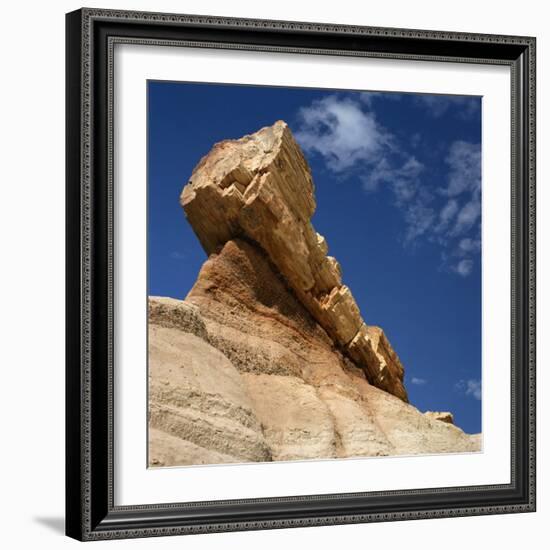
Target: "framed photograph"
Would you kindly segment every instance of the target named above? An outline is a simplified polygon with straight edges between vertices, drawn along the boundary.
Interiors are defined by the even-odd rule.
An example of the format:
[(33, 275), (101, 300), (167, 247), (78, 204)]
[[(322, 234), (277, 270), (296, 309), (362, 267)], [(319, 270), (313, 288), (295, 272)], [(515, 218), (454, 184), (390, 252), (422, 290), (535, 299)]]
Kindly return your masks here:
[(535, 511), (535, 38), (183, 15), (84, 9), (67, 14), (67, 189), (66, 532), (71, 538), (92, 540)]

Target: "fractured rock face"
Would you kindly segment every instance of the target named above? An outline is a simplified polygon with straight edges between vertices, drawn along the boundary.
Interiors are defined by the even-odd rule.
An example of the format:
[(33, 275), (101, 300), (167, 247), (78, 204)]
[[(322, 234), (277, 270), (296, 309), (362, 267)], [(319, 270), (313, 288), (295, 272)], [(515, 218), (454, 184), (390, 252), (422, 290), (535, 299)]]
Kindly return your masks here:
[(367, 326), (349, 288), (342, 283), (341, 269), (335, 258), (327, 256), (328, 247), (324, 238), (315, 231), (310, 221), (315, 209), (314, 188), (309, 166), (285, 122), (280, 121), (240, 140), (220, 142), (199, 162), (181, 196), (181, 202), (187, 217), (206, 252), (210, 255), (219, 251), (228, 242), (236, 238), (245, 238), (260, 246), (276, 269), (284, 278), (302, 305), (323, 329), (338, 348), (359, 367), (363, 369), (372, 384), (407, 402), (407, 394), (403, 384), (403, 368), (398, 358), (381, 329)]

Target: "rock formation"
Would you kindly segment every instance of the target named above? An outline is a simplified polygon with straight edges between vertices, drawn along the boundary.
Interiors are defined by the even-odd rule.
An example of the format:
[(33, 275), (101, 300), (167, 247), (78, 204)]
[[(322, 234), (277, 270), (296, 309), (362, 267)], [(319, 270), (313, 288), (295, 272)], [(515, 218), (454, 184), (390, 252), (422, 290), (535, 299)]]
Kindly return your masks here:
[(480, 438), (466, 434), (438, 413), (423, 414), (408, 403), (403, 381), (404, 368), (381, 328), (365, 325), (350, 289), (343, 284), (339, 263), (329, 255), (325, 239), (314, 231), (310, 221), (315, 207), (312, 178), (305, 159), (284, 121), (238, 140), (220, 142), (198, 164), (180, 198), (188, 219), (209, 256), (185, 300), (149, 297), (149, 392), (150, 406), (149, 462), (152, 466), (410, 454), (478, 451)]
[(309, 166), (285, 122), (279, 121), (272, 126), (238, 140), (221, 142), (215, 145), (210, 153), (199, 162), (181, 196), (181, 203), (188, 219), (208, 255), (216, 252), (227, 242), (236, 237), (248, 238), (259, 245), (265, 252), (305, 307), (339, 347), (359, 366), (364, 369), (371, 383), (407, 401), (407, 396), (403, 383), (404, 368), (381, 330), (373, 330), (365, 324), (350, 289), (343, 284), (340, 266), (335, 258), (327, 256), (328, 246), (325, 239), (313, 229), (310, 221), (315, 209), (314, 188)]

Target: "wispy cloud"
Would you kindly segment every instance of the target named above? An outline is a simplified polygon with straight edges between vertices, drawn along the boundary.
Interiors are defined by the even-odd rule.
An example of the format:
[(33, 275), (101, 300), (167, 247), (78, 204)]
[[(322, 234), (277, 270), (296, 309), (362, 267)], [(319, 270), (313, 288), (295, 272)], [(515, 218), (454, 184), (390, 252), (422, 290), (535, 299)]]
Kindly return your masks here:
[(457, 96), (447, 95), (428, 95), (420, 94), (414, 96), (414, 101), (420, 106), (426, 109), (429, 114), (434, 118), (438, 118), (448, 113), (449, 111), (454, 109), (454, 113), (458, 118), (467, 119), (472, 117), (478, 114), (480, 109), (480, 98), (476, 97)]
[(428, 382), (425, 379), (416, 377), (412, 377), (411, 379), (411, 383), (414, 385), (418, 385), (419, 386), (424, 385)]
[(481, 400), (482, 396), (482, 387), (481, 380), (474, 379), (470, 379), (466, 380), (463, 379), (458, 381), (455, 385), (455, 389), (460, 392), (467, 396), (470, 396), (477, 400)]
[(458, 140), (453, 142), (446, 158), (446, 162), (449, 166), (450, 170), (446, 191), (447, 195), (453, 197), (465, 192), (476, 194), (480, 193), (481, 187), (481, 149), (479, 144)]
[(434, 228), (435, 233), (445, 233), (448, 229), (451, 223), (454, 219), (459, 209), (458, 202), (454, 199), (449, 199), (445, 204), (440, 210), (439, 215), (438, 224)]
[(388, 100), (393, 101), (400, 101), (404, 96), (404, 94), (400, 92), (391, 92), (369, 91), (364, 92), (359, 92), (358, 95), (359, 100), (364, 103), (370, 107), (372, 107), (375, 102), (380, 99)]
[(333, 94), (300, 109), (298, 116), (299, 129), (294, 133), (297, 140), (305, 151), (320, 155), (329, 169), (341, 177), (347, 177), (351, 174), (357, 174), (365, 190), (373, 193), (383, 186), (387, 186), (393, 194), (397, 206), (403, 210), (407, 228), (405, 240), (410, 242), (426, 231), (434, 214), (426, 207), (424, 199), (420, 195), (421, 186), (420, 178), (425, 166), (413, 155), (408, 154), (398, 141), (395, 135), (378, 122), (372, 108), (374, 99), (390, 97), (397, 100), (402, 94), (385, 94), (374, 92), (358, 94), (355, 98)]
[(396, 200), (401, 204), (413, 198), (417, 191), (419, 186), (419, 177), (424, 168), (423, 164), (418, 161), (414, 156), (408, 156), (402, 164), (397, 166), (393, 165), (387, 157), (382, 157), (372, 168), (369, 172), (361, 177), (365, 190), (370, 191), (376, 191), (381, 184), (388, 184), (392, 187)]
[[(481, 203), (481, 148), (479, 144), (462, 141), (454, 141), (451, 146), (445, 161), (449, 167), (449, 176), (444, 192), (449, 198), (448, 204), (457, 205), (443, 230), (447, 237), (453, 239), (461, 239), (454, 246), (453, 256), (462, 258), (450, 268), (460, 275), (466, 276), (471, 273), (474, 263), (472, 258), (478, 253), (481, 247), (480, 233)], [(465, 236), (469, 231), (474, 231), (476, 235), (474, 238)]]
[(419, 108), (431, 107), (435, 116), (441, 116), (452, 107), (459, 107), (467, 112), (479, 109), (479, 99), (454, 96), (422, 96), (373, 92), (353, 94), (331, 94), (300, 109), (298, 115), (298, 128), (294, 135), (305, 151), (321, 157), (327, 168), (341, 179), (357, 176), (365, 191), (373, 193), (383, 188), (392, 192), (395, 205), (402, 213), (406, 228), (403, 237), (404, 246), (414, 245), (422, 238), (440, 246), (445, 269), (466, 278), (474, 269), (476, 257), (480, 249), (479, 224), (481, 213), (481, 149), (479, 144), (459, 140), (451, 143), (444, 158), (448, 171), (438, 187), (426, 183), (431, 172), (414, 151), (421, 138), (417, 133), (407, 140), (394, 134), (379, 121), (376, 115), (376, 103), (382, 99), (390, 98), (397, 101), (410, 101)]
[(413, 242), (421, 236), (428, 232), (432, 225), (435, 214), (433, 208), (431, 208), (426, 204), (424, 199), (420, 198), (407, 206), (405, 213), (405, 219), (407, 223), (407, 231), (405, 237), (405, 243), (409, 243)]

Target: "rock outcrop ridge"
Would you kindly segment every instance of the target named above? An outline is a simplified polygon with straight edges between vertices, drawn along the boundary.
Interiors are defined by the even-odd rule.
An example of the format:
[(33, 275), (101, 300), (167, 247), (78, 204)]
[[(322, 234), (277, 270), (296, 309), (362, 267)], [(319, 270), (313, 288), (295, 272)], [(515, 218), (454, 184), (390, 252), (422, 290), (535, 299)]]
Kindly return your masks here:
[(358, 366), (364, 370), (370, 383), (406, 401), (407, 395), (403, 382), (404, 370), (398, 357), (381, 329), (367, 326), (363, 320), (351, 291), (342, 281), (341, 269), (336, 259), (328, 255), (328, 246), (324, 237), (315, 231), (310, 221), (315, 209), (314, 187), (309, 166), (285, 122), (280, 121), (242, 139), (220, 142), (198, 163), (181, 195), (181, 203), (188, 219), (207, 254), (218, 252), (226, 243), (236, 238), (246, 238), (259, 245), (264, 251), (304, 306), (340, 349)]

